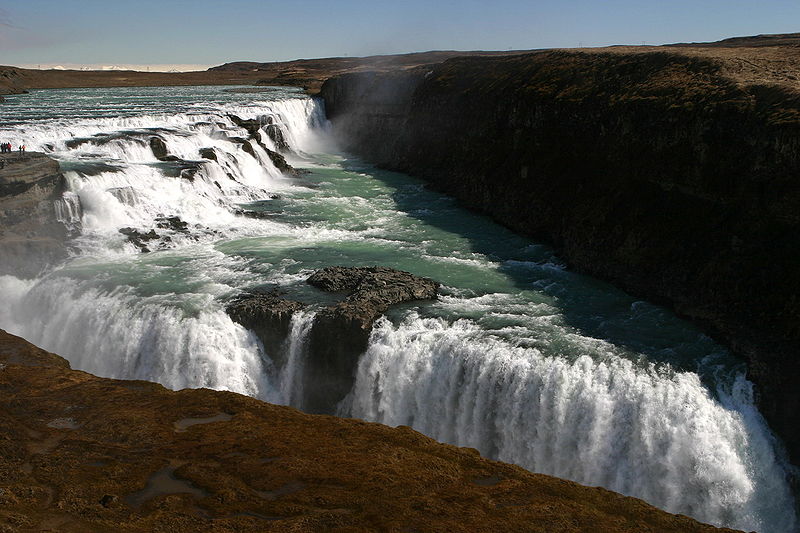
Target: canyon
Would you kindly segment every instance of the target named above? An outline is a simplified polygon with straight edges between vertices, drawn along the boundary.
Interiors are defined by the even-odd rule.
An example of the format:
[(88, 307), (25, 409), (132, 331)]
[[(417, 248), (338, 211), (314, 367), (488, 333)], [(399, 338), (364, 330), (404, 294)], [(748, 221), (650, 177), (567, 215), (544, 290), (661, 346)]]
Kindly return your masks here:
[(785, 442), (794, 462), (800, 461), (800, 432), (797, 425), (800, 325), (800, 254), (800, 188), (796, 179), (800, 165), (800, 39), (791, 35), (700, 45), (548, 51), (510, 57), (450, 59), (438, 65), (396, 72), (346, 74), (327, 80), (320, 91), (336, 135), (345, 148), (382, 167), (412, 174), (516, 231), (549, 241), (573, 268), (616, 284), (629, 292), (669, 306), (701, 326), (748, 362), (750, 379), (757, 384), (760, 409)]

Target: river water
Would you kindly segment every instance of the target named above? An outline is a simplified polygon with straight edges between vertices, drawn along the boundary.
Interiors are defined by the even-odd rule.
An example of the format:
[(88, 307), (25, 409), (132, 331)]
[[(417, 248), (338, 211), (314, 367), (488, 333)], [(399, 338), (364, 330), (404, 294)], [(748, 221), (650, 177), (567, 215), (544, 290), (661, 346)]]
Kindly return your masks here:
[[(153, 380), (171, 388), (202, 387), (230, 390), (273, 402), (301, 407), (305, 342), (315, 309), (295, 315), (283, 367), (277, 368), (254, 334), (231, 321), (223, 307), (244, 290), (279, 287), (290, 297), (320, 306), (332, 300), (303, 281), (313, 269), (335, 265), (383, 265), (434, 278), (444, 284), (439, 301), (402, 305), (380, 320), (358, 365), (354, 388), (335, 409), (340, 414), (393, 425), (405, 424), (441, 441), (477, 448), (485, 456), (519, 464), (525, 468), (637, 496), (661, 508), (719, 525), (768, 532), (795, 531), (794, 503), (778, 444), (756, 409), (743, 364), (695, 328), (662, 308), (634, 298), (604, 283), (567, 270), (547, 246), (518, 236), (429, 189), (413, 177), (382, 171), (336, 150), (320, 103), (291, 88), (251, 94), (227, 92), (220, 87), (47, 90), (9, 97), (0, 110), (0, 138), (56, 156), (67, 178), (69, 191), (56, 207), (63, 220), (74, 230), (70, 259), (32, 279), (0, 276), (0, 327), (68, 358), (74, 367), (106, 377)], [(277, 124), (290, 147), (286, 159), (309, 172), (300, 178), (284, 178), (256, 142), (252, 156), (234, 138), (248, 136), (228, 115)], [(193, 179), (181, 178), (179, 164), (157, 161), (148, 144), (152, 135), (162, 137), (172, 155), (202, 163)], [(144, 254), (118, 231), (124, 227), (157, 234)], [(213, 148), (218, 161), (200, 159), (200, 148)], [(187, 227), (170, 226), (166, 217), (178, 217)], [(261, 134), (265, 146), (277, 148), (270, 136)]]

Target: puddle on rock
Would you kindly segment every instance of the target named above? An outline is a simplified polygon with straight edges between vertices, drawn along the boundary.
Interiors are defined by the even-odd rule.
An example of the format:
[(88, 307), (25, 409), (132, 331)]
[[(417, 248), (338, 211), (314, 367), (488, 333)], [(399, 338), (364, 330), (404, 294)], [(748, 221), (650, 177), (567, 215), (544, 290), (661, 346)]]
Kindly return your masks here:
[(51, 421), (47, 424), (47, 427), (57, 429), (65, 429), (74, 430), (79, 428), (81, 426), (72, 418), (58, 418)]
[(232, 415), (221, 413), (211, 417), (201, 418), (184, 418), (174, 423), (175, 432), (184, 432), (191, 426), (211, 423), (216, 422), (226, 422), (232, 419)]
[(152, 474), (148, 480), (144, 489), (131, 494), (125, 497), (125, 502), (133, 508), (137, 508), (153, 498), (163, 495), (174, 494), (189, 494), (197, 498), (201, 499), (209, 495), (206, 491), (195, 486), (188, 481), (176, 478), (174, 472), (182, 463), (173, 462), (168, 466)]

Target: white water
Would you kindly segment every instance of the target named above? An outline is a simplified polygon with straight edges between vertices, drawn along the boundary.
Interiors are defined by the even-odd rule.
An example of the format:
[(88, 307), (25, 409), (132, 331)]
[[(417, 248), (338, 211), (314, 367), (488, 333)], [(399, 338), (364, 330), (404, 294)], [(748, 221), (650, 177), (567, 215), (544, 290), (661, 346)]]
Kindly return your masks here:
[[(361, 260), (364, 249), (389, 261), (409, 250), (408, 265), (429, 269), (433, 277), (455, 273), (470, 280), (469, 288), (455, 289), (439, 303), (438, 318), (421, 315), (427, 308), (408, 311), (397, 325), (383, 319), (375, 329), (368, 351), (360, 359), (354, 390), (340, 406), (341, 414), (394, 425), (407, 424), (439, 440), (479, 449), (485, 455), (547, 473), (641, 497), (657, 506), (717, 524), (769, 532), (794, 531), (793, 500), (771, 435), (754, 406), (750, 385), (735, 368), (718, 373), (700, 360), (696, 366), (714, 386), (711, 391), (696, 373), (649, 361), (647, 356), (594, 337), (569, 325), (557, 303), (569, 295), (551, 292), (570, 274), (547, 260), (495, 262), (478, 253), (468, 239), (408, 224), (410, 216), (371, 189), (375, 180), (342, 172), (327, 178), (360, 188), (357, 195), (314, 193), (283, 178), (257, 143), (255, 159), (227, 138), (247, 135), (226, 116), (230, 113), (247, 119), (271, 116), (282, 128), (295, 162), (324, 148), (322, 109), (311, 99), (291, 98), (276, 101), (192, 106), (177, 112), (94, 118), (90, 114), (22, 123), (14, 127), (14, 139), (55, 154), (66, 170), (70, 192), (57, 206), (58, 217), (80, 231), (73, 260), (36, 281), (0, 276), (0, 326), (68, 358), (74, 367), (103, 376), (157, 381), (170, 388), (203, 387), (231, 390), (273, 402), (302, 407), (302, 379), (313, 310), (295, 315), (285, 347), (285, 365), (277, 369), (253, 333), (232, 322), (224, 310), (225, 300), (256, 283), (300, 284), (317, 261)], [(305, 190), (301, 222), (237, 216), (240, 203), (272, 200), (274, 193), (291, 197)], [(171, 154), (197, 162), (199, 148), (214, 148), (219, 161), (204, 161), (193, 181), (169, 176), (169, 165), (157, 162), (147, 143), (152, 134), (163, 138)], [(543, 290), (524, 302), (507, 295), (498, 298), (459, 296), (481, 286), (514, 293), (499, 267), (545, 274), (529, 285)], [(159, 253), (141, 254), (118, 230), (127, 227), (157, 232)], [(682, 333), (659, 352), (690, 352), (691, 334)], [(157, 225), (163, 216), (176, 216), (190, 225), (188, 232), (175, 232)], [(118, 138), (67, 148), (69, 139), (122, 133)], [(595, 293), (586, 292), (572, 305), (587, 306)], [(443, 205), (423, 202), (418, 211), (433, 212)], [(692, 351), (707, 355), (702, 339)], [(652, 336), (668, 334), (654, 327)]]
[[(537, 349), (516, 347), (488, 335), (469, 320), (449, 324), (442, 320), (410, 316), (397, 328), (385, 319), (376, 327), (368, 351), (360, 361), (355, 388), (347, 402), (352, 416), (392, 425), (409, 425), (438, 440), (479, 449), (482, 454), (549, 474), (643, 498), (673, 512), (689, 514), (709, 522), (763, 530), (791, 531), (795, 524), (789, 516), (775, 524), (762, 521), (765, 515), (779, 516), (792, 501), (762, 420), (752, 408), (750, 384), (738, 377), (723, 402), (715, 401), (694, 373), (660, 371), (652, 366), (642, 368), (615, 354), (612, 346), (601, 344), (572, 360), (542, 356)], [(575, 353), (580, 354), (582, 340), (576, 339)]]

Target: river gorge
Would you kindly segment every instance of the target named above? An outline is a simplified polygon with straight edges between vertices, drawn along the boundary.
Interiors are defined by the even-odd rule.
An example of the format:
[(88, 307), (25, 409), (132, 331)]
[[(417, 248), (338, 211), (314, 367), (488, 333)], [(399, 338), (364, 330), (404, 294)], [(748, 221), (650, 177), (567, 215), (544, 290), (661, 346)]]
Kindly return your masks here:
[[(425, 175), (418, 165), (427, 158), (395, 160), (386, 132), (416, 133), (385, 118), (403, 116), (405, 109), (384, 109), (357, 126), (373, 143), (359, 150), (352, 134), (335, 122), (344, 105), (328, 95), (330, 124), (323, 99), (286, 87), (257, 93), (229, 92), (213, 87), (38, 90), (29, 95), (8, 96), (0, 112), (0, 136), (57, 159), (64, 178), (64, 193), (55, 201), (54, 213), (69, 231), (65, 258), (34, 274), (0, 276), (0, 328), (65, 357), (74, 367), (106, 378), (153, 380), (171, 389), (204, 388), (233, 391), (272, 403), (309, 408), (309, 336), (317, 313), (336, 298), (305, 283), (312, 271), (332, 266), (384, 266), (440, 282), (438, 299), (401, 303), (379, 318), (352, 369), (352, 383), (346, 393), (313, 410), (396, 426), (405, 424), (439, 441), (478, 449), (482, 455), (540, 472), (636, 496), (660, 508), (716, 525), (767, 532), (789, 532), (797, 526), (786, 451), (759, 411), (745, 361), (670, 310), (571, 269), (556, 250), (465, 208), (452, 197), (427, 187), (421, 179), (374, 165)], [(242, 294), (273, 291), (307, 306), (292, 315), (287, 338), (273, 347), (231, 318), (225, 309)], [(485, 203), (507, 200), (484, 195), (466, 177), (456, 195), (465, 203), (492, 212)], [(417, 85), (392, 84), (392, 98), (410, 97)], [(439, 152), (444, 164), (456, 168), (476, 162)], [(525, 207), (504, 205), (496, 210), (520, 212)]]

